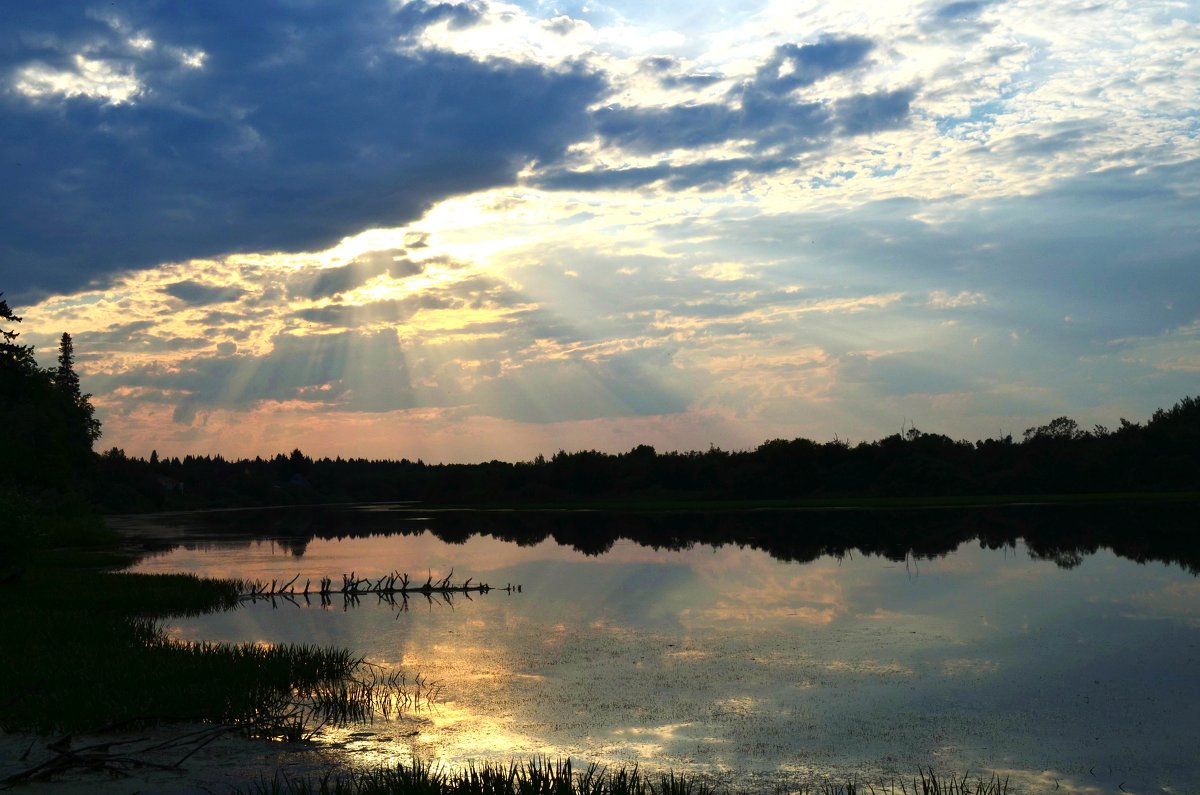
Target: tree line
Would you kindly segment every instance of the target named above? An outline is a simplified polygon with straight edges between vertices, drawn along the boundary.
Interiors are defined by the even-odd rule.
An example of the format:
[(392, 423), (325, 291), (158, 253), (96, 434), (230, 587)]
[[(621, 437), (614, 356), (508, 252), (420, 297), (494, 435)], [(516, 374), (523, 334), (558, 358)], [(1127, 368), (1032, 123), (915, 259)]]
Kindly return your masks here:
[(113, 447), (98, 458), (110, 510), (241, 506), (350, 501), (413, 500), (440, 503), (549, 504), (576, 501), (787, 500), (892, 497), (993, 496), (1141, 492), (1200, 492), (1200, 400), (1187, 396), (1168, 409), (1159, 409), (1144, 423), (1124, 421), (1114, 431), (1099, 426), (1086, 430), (1065, 416), (1027, 430), (1019, 441), (1009, 436), (970, 442), (913, 429), (878, 440), (851, 445), (841, 440), (822, 443), (806, 439), (774, 439), (746, 451), (709, 450), (661, 453), (646, 444), (616, 455), (592, 450), (558, 453), (528, 461), (430, 465), (421, 461), (311, 457), (298, 450), (268, 458), (228, 460), (220, 455), (141, 459)]

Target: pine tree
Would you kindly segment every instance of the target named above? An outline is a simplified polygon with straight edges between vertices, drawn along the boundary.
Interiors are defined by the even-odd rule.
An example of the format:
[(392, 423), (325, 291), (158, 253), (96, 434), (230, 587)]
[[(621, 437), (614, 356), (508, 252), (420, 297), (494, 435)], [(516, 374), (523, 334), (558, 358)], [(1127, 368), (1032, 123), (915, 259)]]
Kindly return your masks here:
[(82, 394), (78, 375), (74, 369), (73, 341), (69, 333), (64, 332), (60, 339), (58, 366), (53, 375), (55, 386), (73, 408), (76, 416), (77, 430), (88, 438), (89, 443), (97, 440), (101, 435), (100, 424), (94, 417), (94, 408), (90, 402), (91, 394)]
[(61, 335), (58, 359), (58, 366), (54, 374), (55, 383), (58, 389), (77, 403), (82, 397), (79, 378), (74, 369), (73, 341), (70, 335), (65, 332)]

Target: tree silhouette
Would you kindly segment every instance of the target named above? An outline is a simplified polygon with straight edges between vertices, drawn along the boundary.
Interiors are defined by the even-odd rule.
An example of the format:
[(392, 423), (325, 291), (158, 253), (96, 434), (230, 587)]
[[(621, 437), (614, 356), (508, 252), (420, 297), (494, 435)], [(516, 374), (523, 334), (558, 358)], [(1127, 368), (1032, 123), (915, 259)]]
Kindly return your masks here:
[[(69, 333), (62, 336), (58, 368), (41, 369), (34, 356), (34, 347), (17, 343), (18, 332), (11, 326), (0, 327), (0, 455), (0, 489), (15, 488), (19, 493), (58, 492), (74, 489), (93, 466), (92, 444), (100, 434), (100, 424), (95, 418), (90, 396), (82, 393), (73, 365), (74, 351)], [(20, 323), (22, 319), (11, 310), (6, 301), (0, 300), (0, 319), (8, 324)]]
[(74, 359), (73, 342), (69, 333), (64, 332), (61, 336), (57, 368), (54, 373), (54, 383), (63, 398), (74, 409), (76, 429), (93, 442), (101, 436), (100, 423), (94, 419), (94, 408), (90, 402), (91, 394), (82, 394), (79, 377), (74, 370)]
[(80, 384), (79, 379), (73, 368), (74, 361), (73, 344), (70, 334), (66, 332), (61, 335), (58, 362), (58, 366), (54, 376), (56, 386), (67, 395), (74, 399), (80, 398)]
[[(11, 328), (0, 328), (0, 370), (11, 376), (18, 373), (29, 372), (36, 369), (36, 362), (33, 356), (33, 346), (19, 345), (16, 340), (20, 333)], [(23, 320), (12, 311), (0, 292), (0, 319), (9, 323), (19, 323)]]

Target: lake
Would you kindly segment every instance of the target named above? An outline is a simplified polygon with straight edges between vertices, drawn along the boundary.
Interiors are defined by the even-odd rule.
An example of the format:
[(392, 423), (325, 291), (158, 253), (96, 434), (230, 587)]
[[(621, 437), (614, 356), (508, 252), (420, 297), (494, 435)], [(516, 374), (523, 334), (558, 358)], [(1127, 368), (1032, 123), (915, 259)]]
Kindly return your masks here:
[(932, 765), (937, 771), (1012, 776), (1015, 791), (1200, 792), (1200, 579), (1191, 505), (1161, 513), (1148, 509), (993, 509), (902, 512), (744, 512), (616, 516), (591, 513), (431, 512), (412, 506), (394, 505), (123, 517), (114, 522), (145, 545), (148, 553), (131, 570), (270, 580), (377, 577), (397, 569), (418, 578), (452, 576), (522, 589), (390, 605), (372, 596), (353, 606), (263, 601), (229, 612), (169, 622), (177, 639), (325, 644), (347, 647), (372, 662), (439, 682), (436, 707), (399, 720), (325, 732), (322, 742), (339, 744), (364, 764), (418, 758), (454, 764), (545, 755), (698, 774), (738, 789), (770, 789), (830, 779), (877, 781)]

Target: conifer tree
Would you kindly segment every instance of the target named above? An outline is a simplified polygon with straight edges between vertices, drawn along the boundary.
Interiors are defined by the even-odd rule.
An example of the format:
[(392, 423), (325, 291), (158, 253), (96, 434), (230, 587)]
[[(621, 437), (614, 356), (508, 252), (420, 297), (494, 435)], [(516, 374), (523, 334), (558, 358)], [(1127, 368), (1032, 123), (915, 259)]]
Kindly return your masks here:
[(58, 359), (58, 366), (55, 371), (54, 378), (56, 386), (74, 401), (78, 401), (82, 397), (79, 378), (74, 369), (73, 341), (69, 333), (65, 332), (61, 335)]
[[(13, 328), (0, 327), (0, 370), (19, 371), (26, 375), (37, 369), (32, 346), (19, 345), (15, 340), (21, 335)], [(12, 311), (0, 292), (0, 320), (10, 323), (20, 323), (23, 319)]]
[(82, 394), (79, 377), (74, 368), (73, 342), (69, 333), (64, 332), (60, 339), (58, 366), (53, 374), (55, 386), (74, 411), (79, 432), (87, 437), (90, 443), (96, 441), (101, 434), (99, 422), (94, 419), (94, 408), (90, 402), (91, 394)]

